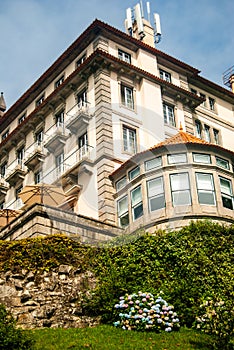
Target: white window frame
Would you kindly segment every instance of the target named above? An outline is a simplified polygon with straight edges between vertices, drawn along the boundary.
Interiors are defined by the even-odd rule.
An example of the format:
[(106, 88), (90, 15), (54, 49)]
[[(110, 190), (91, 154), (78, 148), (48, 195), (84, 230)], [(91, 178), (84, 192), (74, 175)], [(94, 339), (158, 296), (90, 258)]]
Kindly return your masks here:
[(146, 161), (145, 164), (145, 171), (150, 171), (150, 170), (158, 168), (162, 166), (162, 158), (163, 157), (160, 156), (156, 157), (152, 159)]
[(130, 181), (139, 176), (140, 174), (140, 167), (138, 166), (133, 169), (129, 171), (128, 176)]
[(55, 89), (59, 87), (64, 81), (64, 75), (63, 75), (55, 82), (54, 87), (55, 85)]
[(126, 126), (128, 125), (123, 125), (123, 130), (122, 128), (123, 136), (123, 148), (124, 152), (131, 154), (136, 154), (137, 152), (137, 136), (136, 129)]
[(164, 122), (167, 125), (175, 127), (176, 125), (175, 114), (174, 110), (174, 106), (168, 104), (164, 102), (163, 104), (163, 108)]
[[(232, 205), (234, 204), (233, 197), (232, 181), (229, 179), (225, 178), (221, 176), (219, 176), (220, 188), (221, 195), (223, 207), (227, 208), (228, 209), (233, 210), (234, 206)], [(227, 193), (226, 188), (225, 189), (223, 185), (222, 187), (222, 181), (227, 183), (228, 185), (229, 183), (229, 193)], [(230, 203), (227, 205), (225, 203), (225, 201), (227, 201), (226, 203)]]
[[(165, 196), (164, 185), (163, 176), (148, 180), (147, 183), (148, 203), (149, 210), (150, 212), (162, 209), (163, 208), (165, 208)], [(155, 203), (156, 201), (156, 204), (158, 200), (157, 208), (152, 208), (153, 206), (153, 202)], [(153, 183), (156, 183), (156, 188), (150, 188)], [(161, 183), (161, 188), (157, 185), (157, 181), (160, 181)]]
[(202, 139), (202, 125), (200, 121), (199, 120), (195, 120), (195, 133), (196, 137)]
[(124, 177), (123, 177), (116, 182), (115, 186), (117, 191), (118, 191), (124, 187), (125, 187), (126, 183), (127, 185), (127, 179), (125, 175)]
[(215, 157), (216, 159), (216, 164), (217, 166), (227, 170), (230, 170), (230, 164), (228, 160), (227, 162), (227, 160), (217, 156)]
[[(198, 202), (202, 205), (209, 205), (216, 206), (216, 200), (214, 183), (213, 174), (211, 173), (207, 173), (197, 172), (196, 175), (197, 190), (198, 198)], [(210, 180), (210, 189), (206, 180), (206, 184), (204, 184), (200, 185), (199, 175), (200, 176), (204, 176), (208, 178), (209, 176)], [(212, 203), (202, 200), (201, 195), (203, 196), (206, 194), (212, 195), (213, 200)], [(204, 183), (204, 180), (203, 181)]]
[[(143, 216), (143, 205), (142, 194), (142, 190), (141, 185), (139, 185), (131, 191), (131, 202), (132, 216), (133, 222), (142, 216)], [(138, 200), (136, 202), (134, 199), (134, 194), (136, 191), (140, 191), (140, 195)], [(137, 211), (140, 207), (140, 211), (138, 215)]]
[(188, 162), (187, 158), (187, 154), (185, 153), (177, 153), (175, 154), (170, 154), (167, 156), (168, 160), (168, 164), (177, 164), (186, 163)]
[(118, 58), (123, 61), (128, 63), (131, 64), (131, 54), (130, 54), (125, 51), (121, 49), (118, 49)]
[(132, 110), (134, 110), (134, 91), (133, 87), (128, 86), (123, 83), (120, 84), (121, 96), (121, 104), (126, 107)]
[[(117, 205), (118, 221), (118, 225), (123, 228), (128, 226), (129, 224), (129, 216), (128, 201), (128, 197), (127, 195), (123, 197), (119, 199), (118, 198)], [(126, 210), (122, 211), (120, 211), (120, 206), (123, 201), (125, 201)], [(124, 226), (121, 222), (122, 219), (127, 220), (127, 222)]]
[(206, 142), (211, 142), (210, 130), (210, 126), (209, 126), (205, 124), (204, 127), (204, 138)]
[(161, 79), (171, 83), (171, 73), (168, 72), (162, 69), (159, 69), (159, 74)]
[[(189, 206), (192, 204), (191, 195), (191, 190), (189, 174), (188, 172), (184, 172), (180, 173), (174, 173), (170, 174), (170, 178), (171, 192), (172, 203), (174, 207), (179, 206)], [(175, 181), (172, 179), (176, 179)], [(179, 183), (178, 181), (179, 178)], [(183, 200), (186, 199), (188, 200)]]
[(194, 163), (209, 164), (211, 164), (211, 158), (210, 154), (198, 153), (193, 153), (193, 159)]

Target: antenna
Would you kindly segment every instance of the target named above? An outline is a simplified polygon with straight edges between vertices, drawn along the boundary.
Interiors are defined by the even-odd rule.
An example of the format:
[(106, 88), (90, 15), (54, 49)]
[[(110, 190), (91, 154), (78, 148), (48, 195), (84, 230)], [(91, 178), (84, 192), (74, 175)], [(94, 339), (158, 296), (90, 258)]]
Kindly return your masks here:
[(132, 36), (132, 12), (131, 8), (128, 8), (126, 11), (126, 27), (129, 32), (130, 35)]
[(162, 35), (161, 31), (161, 27), (159, 14), (155, 13), (154, 12), (154, 16), (155, 30), (155, 43), (158, 44), (161, 40), (161, 35)]
[(139, 34), (143, 34), (144, 36), (144, 31), (142, 17), (140, 4), (138, 3), (135, 7), (135, 16), (137, 24)]
[(146, 2), (147, 8), (148, 22), (150, 22), (150, 2), (146, 1), (148, 2)]

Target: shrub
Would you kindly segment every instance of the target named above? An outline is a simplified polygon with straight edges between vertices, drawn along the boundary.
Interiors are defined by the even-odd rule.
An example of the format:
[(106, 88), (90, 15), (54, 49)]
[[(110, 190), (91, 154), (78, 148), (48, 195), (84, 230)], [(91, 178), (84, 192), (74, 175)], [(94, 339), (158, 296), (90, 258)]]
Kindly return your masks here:
[(213, 347), (215, 349), (230, 350), (234, 349), (233, 337), (234, 327), (234, 312), (233, 305), (231, 302), (220, 300), (215, 301), (210, 298), (208, 300), (204, 301), (202, 305), (200, 305), (199, 315), (196, 318), (194, 325), (195, 328), (200, 330), (205, 333), (210, 334), (214, 336)]
[(27, 332), (22, 330), (18, 328), (16, 328), (16, 323), (12, 315), (9, 311), (7, 311), (4, 305), (0, 304), (0, 350), (7, 350), (5, 349), (14, 350), (28, 350), (32, 349), (32, 346), (34, 342)]
[(142, 293), (141, 291), (136, 294), (127, 294), (124, 296), (120, 297), (120, 301), (115, 306), (116, 313), (116, 317), (117, 321), (113, 322), (115, 327), (120, 327), (126, 330), (133, 330), (144, 331), (146, 330), (159, 332), (163, 331), (170, 332), (173, 330), (178, 330), (180, 326), (178, 318), (176, 312), (173, 311), (174, 307), (170, 305), (160, 296), (155, 299), (151, 293)]

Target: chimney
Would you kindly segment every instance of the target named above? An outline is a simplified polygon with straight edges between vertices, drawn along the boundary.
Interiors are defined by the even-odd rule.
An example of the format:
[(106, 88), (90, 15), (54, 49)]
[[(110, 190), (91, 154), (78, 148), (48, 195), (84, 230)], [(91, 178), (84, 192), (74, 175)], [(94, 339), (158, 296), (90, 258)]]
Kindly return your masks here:
[(3, 92), (1, 92), (0, 99), (0, 117), (4, 115), (4, 113), (6, 110), (6, 105), (5, 100), (3, 94)]

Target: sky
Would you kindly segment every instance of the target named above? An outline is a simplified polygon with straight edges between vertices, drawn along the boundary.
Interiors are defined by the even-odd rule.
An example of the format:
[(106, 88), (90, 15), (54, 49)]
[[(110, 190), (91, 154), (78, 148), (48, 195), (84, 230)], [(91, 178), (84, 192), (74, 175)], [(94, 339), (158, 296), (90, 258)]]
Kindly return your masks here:
[[(4, 97), (8, 109), (18, 99), (96, 18), (125, 32), (124, 23), (127, 7), (133, 8), (139, 1), (133, 0), (10, 0), (0, 0), (0, 38), (1, 43), (0, 56), (0, 91), (4, 91)], [(224, 87), (222, 79), (223, 72), (234, 65), (234, 45), (233, 24), (234, 0), (150, 0), (151, 22), (153, 24), (153, 13), (157, 12), (160, 16), (162, 31), (162, 39), (156, 48), (200, 70), (200, 75)], [(142, 0), (144, 14), (146, 18), (146, 1)]]

